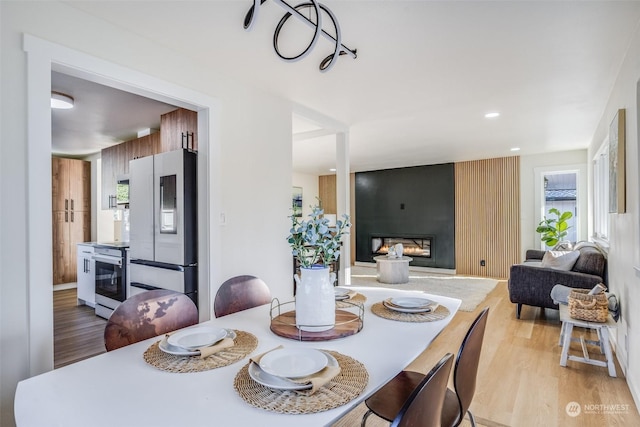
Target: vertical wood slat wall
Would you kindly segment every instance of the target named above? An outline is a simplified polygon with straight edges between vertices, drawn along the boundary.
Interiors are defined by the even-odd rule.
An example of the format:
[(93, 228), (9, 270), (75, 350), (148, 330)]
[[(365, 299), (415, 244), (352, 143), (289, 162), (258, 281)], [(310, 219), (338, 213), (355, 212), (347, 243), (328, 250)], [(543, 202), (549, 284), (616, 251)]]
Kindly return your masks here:
[[(455, 225), (456, 233), (455, 244), (456, 274), (500, 278), (508, 278), (510, 266), (519, 262), (520, 244), (520, 222), (519, 157), (501, 158), (455, 163)], [(481, 267), (480, 260), (485, 260), (486, 265)]]
[[(330, 214), (336, 214), (337, 212), (336, 180), (336, 175), (324, 175), (318, 177), (319, 183), (319, 189), (318, 196), (322, 203), (323, 208), (325, 213)], [(317, 201), (315, 200), (308, 204), (315, 205)]]

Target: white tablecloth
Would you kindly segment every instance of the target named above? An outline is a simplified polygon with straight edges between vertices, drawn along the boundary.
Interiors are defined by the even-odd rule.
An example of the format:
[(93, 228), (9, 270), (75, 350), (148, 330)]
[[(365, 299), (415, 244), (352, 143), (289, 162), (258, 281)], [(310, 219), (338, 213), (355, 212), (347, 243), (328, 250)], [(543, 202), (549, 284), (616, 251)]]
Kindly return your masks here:
[(369, 383), (361, 396), (348, 404), (325, 412), (305, 415), (283, 415), (252, 407), (239, 397), (232, 385), (236, 374), (249, 360), (244, 359), (229, 366), (198, 373), (168, 373), (152, 367), (143, 360), (143, 352), (159, 338), (154, 338), (107, 353), (22, 381), (18, 385), (15, 400), (15, 416), (18, 427), (62, 426), (67, 427), (134, 426), (138, 427), (185, 426), (193, 427), (216, 426), (270, 426), (287, 427), (330, 425), (400, 371), (424, 350), (449, 322), (460, 306), (460, 300), (432, 295), (426, 296), (446, 306), (452, 315), (440, 321), (420, 323), (399, 322), (381, 318), (371, 313), (370, 306), (388, 297), (415, 293), (388, 289), (352, 287), (367, 296), (363, 330), (355, 335), (335, 340), (318, 342), (300, 342), (280, 337), (270, 331), (269, 304), (206, 322), (217, 327), (232, 328), (250, 332), (258, 338), (259, 344), (254, 354), (269, 350), (279, 345), (317, 348), (337, 351), (363, 362), (369, 373)]

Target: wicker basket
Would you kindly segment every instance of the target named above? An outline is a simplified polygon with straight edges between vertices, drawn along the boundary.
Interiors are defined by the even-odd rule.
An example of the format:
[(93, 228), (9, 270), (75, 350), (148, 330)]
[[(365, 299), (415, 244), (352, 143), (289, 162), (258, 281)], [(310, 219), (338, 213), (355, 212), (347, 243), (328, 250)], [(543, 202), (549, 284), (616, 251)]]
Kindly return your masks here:
[(608, 315), (608, 300), (604, 292), (596, 295), (588, 295), (589, 290), (573, 289), (569, 295), (568, 302), (569, 314), (571, 318), (591, 322), (596, 322), (603, 323), (607, 321)]

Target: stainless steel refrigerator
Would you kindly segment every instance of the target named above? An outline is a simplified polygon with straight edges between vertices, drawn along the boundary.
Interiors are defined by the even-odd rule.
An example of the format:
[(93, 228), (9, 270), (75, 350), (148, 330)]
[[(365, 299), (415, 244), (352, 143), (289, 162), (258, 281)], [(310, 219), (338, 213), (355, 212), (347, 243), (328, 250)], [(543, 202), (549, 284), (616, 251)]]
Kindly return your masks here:
[(170, 289), (187, 294), (197, 304), (197, 153), (182, 149), (141, 158), (130, 161), (129, 179), (130, 179), (129, 211), (130, 229), (130, 279), (128, 297), (149, 289)]

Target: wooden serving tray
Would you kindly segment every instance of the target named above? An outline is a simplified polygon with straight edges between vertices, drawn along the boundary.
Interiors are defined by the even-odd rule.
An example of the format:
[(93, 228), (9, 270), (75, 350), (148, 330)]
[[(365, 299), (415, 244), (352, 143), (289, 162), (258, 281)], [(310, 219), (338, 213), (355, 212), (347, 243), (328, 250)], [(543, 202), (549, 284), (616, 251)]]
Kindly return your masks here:
[(336, 323), (333, 329), (320, 332), (311, 332), (299, 330), (295, 324), (295, 310), (286, 312), (272, 318), (270, 327), (271, 331), (280, 336), (300, 341), (326, 341), (353, 335), (362, 330), (363, 324), (362, 318), (356, 314), (342, 310), (336, 310)]

